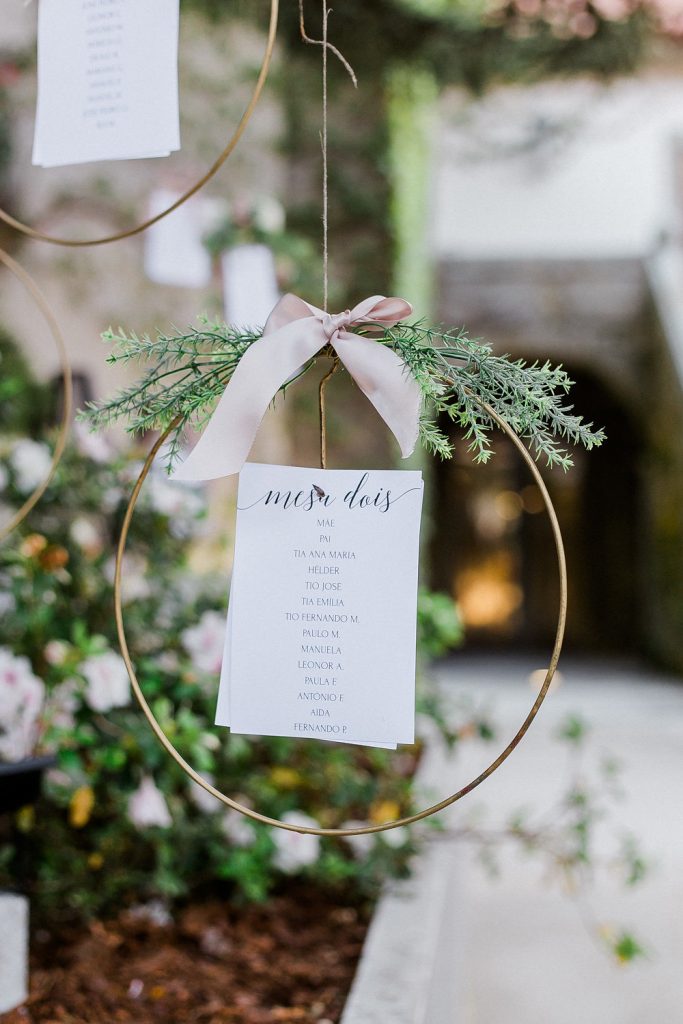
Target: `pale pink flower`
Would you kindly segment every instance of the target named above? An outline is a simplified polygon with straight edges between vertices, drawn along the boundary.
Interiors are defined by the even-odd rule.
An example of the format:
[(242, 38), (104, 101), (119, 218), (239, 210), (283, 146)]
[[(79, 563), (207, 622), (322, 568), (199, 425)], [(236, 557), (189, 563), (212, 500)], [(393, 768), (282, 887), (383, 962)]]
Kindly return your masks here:
[(660, 0), (653, 5), (659, 17), (661, 26), (665, 31), (675, 35), (679, 35), (683, 34), (683, 3), (679, 0)]
[(75, 724), (75, 716), (80, 703), (79, 695), (80, 683), (74, 679), (68, 679), (61, 683), (52, 690), (47, 701), (46, 718), (52, 727), (66, 730), (72, 728)]
[(130, 682), (123, 658), (111, 651), (91, 656), (82, 663), (80, 670), (86, 681), (85, 700), (93, 711), (106, 712), (113, 708), (126, 706), (130, 700)]
[(226, 626), (226, 616), (216, 611), (209, 610), (204, 612), (196, 625), (185, 630), (181, 635), (182, 644), (190, 657), (194, 668), (199, 672), (216, 675), (220, 672), (223, 657)]
[(49, 665), (55, 666), (59, 666), (63, 665), (67, 658), (71, 648), (69, 644), (62, 640), (54, 639), (47, 642), (42, 654)]
[(45, 688), (43, 682), (34, 675), (28, 658), (16, 656), (7, 648), (0, 648), (0, 757), (12, 761), (21, 760), (30, 755), (38, 738), (40, 717), (45, 696)]
[(131, 822), (138, 828), (154, 827), (169, 828), (172, 824), (172, 818), (165, 798), (150, 776), (144, 776), (137, 790), (131, 794), (128, 803), (128, 816)]
[(594, 0), (594, 4), (595, 8), (602, 17), (608, 20), (619, 20), (627, 18), (630, 12), (632, 6), (630, 0)]

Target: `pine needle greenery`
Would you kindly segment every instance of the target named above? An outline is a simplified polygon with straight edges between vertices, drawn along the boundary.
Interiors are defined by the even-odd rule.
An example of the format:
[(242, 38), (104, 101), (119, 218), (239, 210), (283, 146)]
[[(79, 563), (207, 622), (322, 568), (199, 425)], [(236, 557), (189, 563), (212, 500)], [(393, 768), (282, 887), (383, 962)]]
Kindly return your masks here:
[[(420, 439), (425, 449), (446, 459), (453, 455), (450, 436), (439, 426), (439, 417), (447, 416), (464, 431), (469, 450), (478, 462), (487, 462), (492, 453), (492, 432), (497, 425), (481, 403), (486, 403), (513, 428), (548, 465), (569, 468), (573, 462), (565, 444), (583, 445), (588, 450), (603, 443), (604, 432), (583, 421), (565, 401), (573, 382), (562, 368), (495, 355), (489, 345), (469, 338), (464, 330), (445, 330), (423, 322), (402, 323), (386, 331), (377, 341), (397, 352), (418, 382), (424, 397), (424, 411), (420, 426)], [(245, 351), (261, 337), (261, 332), (202, 319), (198, 328), (167, 334), (159, 332), (155, 338), (108, 329), (102, 339), (113, 347), (108, 363), (149, 362), (149, 366), (139, 380), (110, 400), (90, 406), (82, 415), (95, 430), (124, 418), (129, 432), (135, 434), (172, 427), (166, 452), (169, 470), (182, 452), (186, 428), (201, 429), (207, 421)], [(317, 356), (302, 367), (297, 379), (315, 364)], [(291, 380), (281, 386), (283, 392), (295, 382)]]

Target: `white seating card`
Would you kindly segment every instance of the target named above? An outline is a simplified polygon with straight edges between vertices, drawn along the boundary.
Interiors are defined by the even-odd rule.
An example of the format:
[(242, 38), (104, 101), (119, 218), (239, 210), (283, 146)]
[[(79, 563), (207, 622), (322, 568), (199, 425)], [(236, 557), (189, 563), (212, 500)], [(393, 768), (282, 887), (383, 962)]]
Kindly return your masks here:
[(32, 163), (47, 167), (95, 161), (164, 156), (179, 148), (178, 71), (179, 0), (40, 0), (38, 14), (38, 98)]
[[(171, 213), (148, 228), (144, 236), (144, 263), (146, 276), (155, 283), (174, 287), (205, 288), (211, 283), (212, 271), (212, 259), (203, 239), (214, 224), (218, 224), (225, 206), (223, 199), (194, 195)], [(180, 193), (163, 188), (152, 190), (147, 213), (152, 217), (167, 209), (180, 198)]]
[(263, 327), (280, 297), (277, 280), (275, 262), (271, 251), (265, 244), (242, 244), (223, 252), (221, 263), (222, 269), (225, 319), (227, 323), (245, 327)]
[(422, 473), (411, 471), (326, 470), (247, 464), (240, 474), (235, 555), (225, 652), (215, 722), (239, 733), (321, 739), (388, 747), (414, 742), (416, 617), (420, 522), (423, 493)]

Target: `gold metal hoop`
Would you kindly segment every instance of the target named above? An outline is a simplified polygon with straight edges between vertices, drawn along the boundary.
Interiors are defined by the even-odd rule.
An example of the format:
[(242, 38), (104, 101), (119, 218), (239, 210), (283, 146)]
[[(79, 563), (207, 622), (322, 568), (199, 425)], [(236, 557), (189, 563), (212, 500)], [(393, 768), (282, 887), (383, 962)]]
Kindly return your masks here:
[(126, 510), (117, 551), (114, 586), (115, 616), (120, 647), (134, 693), (152, 729), (166, 751), (192, 780), (227, 806), (260, 823), (298, 833), (330, 837), (344, 837), (377, 833), (415, 823), (444, 809), (466, 796), (494, 773), (520, 743), (536, 716), (549, 690), (560, 656), (564, 634), (567, 606), (567, 576), (565, 554), (559, 522), (546, 486), (530, 453), (513, 429), (486, 403), (478, 399), (482, 407), (512, 441), (525, 460), (541, 492), (554, 536), (559, 573), (560, 593), (557, 629), (550, 661), (543, 684), (531, 709), (513, 738), (499, 755), (482, 773), (456, 792), (427, 808), (406, 817), (374, 825), (347, 829), (337, 828), (326, 829), (298, 825), (266, 816), (231, 799), (209, 783), (185, 761), (161, 728), (143, 694), (132, 662), (126, 639), (121, 599), (122, 579), (122, 563), (129, 529), (140, 492), (156, 456), (171, 431), (178, 425), (180, 418), (176, 419), (158, 439), (149, 453), (135, 485)]
[(76, 248), (102, 245), (132, 237), (141, 233), (164, 218), (182, 205), (214, 177), (235, 149), (243, 134), (251, 118), (263, 90), (270, 68), (276, 39), (279, 11), (279, 0), (271, 0), (269, 29), (263, 61), (253, 92), (242, 117), (230, 140), (206, 173), (175, 201), (165, 209), (132, 228), (95, 239), (70, 239), (47, 234), (19, 220), (0, 207), (0, 219), (13, 229), (31, 238), (59, 246)]
[(54, 339), (59, 355), (63, 381), (63, 407), (59, 430), (49, 470), (45, 478), (6, 524), (0, 527), (0, 543), (4, 540), (24, 519), (38, 502), (51, 482), (64, 451), (70, 427), (73, 409), (73, 389), (71, 369), (67, 355), (64, 339), (55, 317), (45, 297), (32, 277), (11, 257), (0, 248), (0, 260), (27, 290), (40, 310)]

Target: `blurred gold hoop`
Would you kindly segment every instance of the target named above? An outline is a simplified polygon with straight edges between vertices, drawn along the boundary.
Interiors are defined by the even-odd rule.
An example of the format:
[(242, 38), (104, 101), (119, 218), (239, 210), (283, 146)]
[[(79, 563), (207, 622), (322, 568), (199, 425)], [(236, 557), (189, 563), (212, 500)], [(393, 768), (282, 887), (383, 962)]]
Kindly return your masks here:
[(534, 704), (513, 738), (498, 756), (482, 773), (456, 792), (423, 810), (408, 816), (379, 824), (347, 829), (339, 828), (324, 829), (294, 824), (266, 816), (228, 797), (209, 783), (185, 761), (161, 728), (143, 694), (132, 662), (126, 639), (121, 597), (122, 581), (122, 565), (129, 528), (140, 492), (157, 454), (171, 432), (180, 422), (179, 416), (157, 440), (149, 453), (135, 485), (124, 516), (117, 552), (114, 585), (114, 600), (116, 624), (121, 651), (135, 696), (152, 729), (167, 752), (180, 767), (193, 781), (230, 808), (260, 823), (297, 833), (329, 837), (345, 837), (378, 833), (418, 822), (450, 806), (471, 792), (494, 773), (520, 743), (536, 716), (549, 690), (560, 656), (564, 635), (567, 606), (567, 576), (565, 554), (559, 522), (547, 488), (529, 451), (512, 428), (484, 401), (476, 399), (487, 413), (514, 444), (526, 462), (542, 495), (554, 536), (560, 584), (560, 596), (557, 626), (554, 645), (545, 678)]
[(251, 118), (262, 93), (270, 68), (276, 39), (279, 11), (279, 0), (270, 0), (270, 19), (266, 47), (260, 71), (253, 92), (241, 119), (228, 143), (205, 174), (168, 207), (132, 228), (95, 239), (71, 239), (47, 234), (19, 220), (0, 207), (0, 219), (13, 229), (33, 239), (65, 247), (77, 248), (102, 245), (132, 237), (141, 233), (177, 209), (198, 192), (213, 178), (227, 160), (237, 146)]
[(63, 381), (63, 407), (59, 430), (48, 474), (7, 523), (0, 527), (0, 543), (4, 540), (27, 516), (43, 495), (53, 478), (64, 451), (69, 431), (73, 409), (73, 392), (72, 375), (63, 336), (50, 306), (34, 280), (12, 257), (0, 248), (0, 260), (27, 290), (40, 310), (54, 339), (59, 355)]

